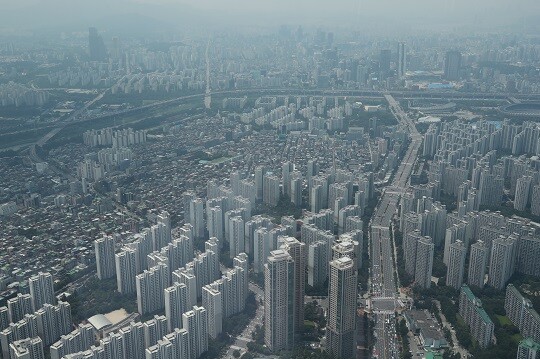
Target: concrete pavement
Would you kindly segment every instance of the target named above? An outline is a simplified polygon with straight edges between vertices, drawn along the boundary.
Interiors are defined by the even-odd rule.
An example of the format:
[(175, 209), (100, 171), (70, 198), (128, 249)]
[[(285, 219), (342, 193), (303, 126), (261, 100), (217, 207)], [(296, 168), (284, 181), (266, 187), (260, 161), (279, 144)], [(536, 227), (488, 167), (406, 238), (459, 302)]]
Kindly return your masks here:
[(256, 314), (243, 331), (240, 335), (235, 338), (235, 342), (227, 348), (226, 353), (220, 358), (225, 359), (234, 359), (233, 354), (235, 350), (239, 350), (242, 355), (247, 351), (247, 343), (252, 341), (252, 334), (255, 330), (255, 327), (258, 325), (262, 327), (264, 325), (263, 321), (264, 313), (264, 306), (260, 304), (260, 300), (264, 300), (264, 291), (254, 283), (249, 283), (249, 290), (255, 294), (255, 298), (258, 304)]
[(452, 348), (454, 352), (454, 353), (458, 353), (461, 357), (463, 359), (469, 358), (470, 357), (470, 353), (464, 348), (460, 345), (455, 332), (450, 323), (449, 323), (444, 315), (441, 310), (441, 305), (439, 301), (435, 300), (434, 301), (439, 311), (443, 327), (448, 329), (450, 331), (453, 343), (453, 347)]

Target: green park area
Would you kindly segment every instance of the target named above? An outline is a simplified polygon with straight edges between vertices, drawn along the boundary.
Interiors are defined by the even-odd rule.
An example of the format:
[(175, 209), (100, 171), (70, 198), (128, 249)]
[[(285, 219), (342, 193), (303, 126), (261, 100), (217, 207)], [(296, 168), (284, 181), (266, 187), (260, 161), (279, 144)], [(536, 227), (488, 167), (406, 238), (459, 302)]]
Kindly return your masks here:
[(98, 314), (102, 314), (123, 308), (129, 313), (137, 312), (136, 299), (135, 295), (123, 295), (116, 290), (117, 288), (116, 278), (100, 280), (97, 277), (93, 276), (77, 291), (66, 300), (71, 304), (72, 311), (72, 315), (75, 322), (79, 322)]

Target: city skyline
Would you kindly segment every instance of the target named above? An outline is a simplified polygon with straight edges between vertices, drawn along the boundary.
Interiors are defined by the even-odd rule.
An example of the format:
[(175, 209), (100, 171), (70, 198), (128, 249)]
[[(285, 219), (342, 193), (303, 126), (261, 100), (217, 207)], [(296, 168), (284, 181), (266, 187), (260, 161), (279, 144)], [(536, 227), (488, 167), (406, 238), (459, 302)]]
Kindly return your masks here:
[[(374, 1), (370, 0), (340, 0), (323, 10), (325, 3), (303, 0), (292, 3), (281, 0), (275, 1), (254, 2), (243, 0), (235, 0), (224, 3), (220, 1), (208, 0), (198, 2), (162, 0), (158, 1), (136, 0), (116, 0), (112, 2), (94, 2), (90, 4), (79, 1), (56, 0), (47, 2), (39, 0), (26, 0), (7, 5), (5, 13), (16, 14), (18, 21), (14, 22), (12, 17), (0, 17), (4, 24), (3, 29), (73, 28), (77, 22), (89, 26), (108, 22), (111, 28), (122, 29), (113, 24), (114, 18), (132, 31), (136, 31), (137, 21), (145, 20), (161, 30), (184, 28), (176, 22), (180, 19), (196, 29), (202, 19), (212, 29), (218, 29), (220, 25), (230, 27), (234, 25), (239, 30), (243, 24), (253, 30), (254, 26), (262, 28), (276, 27), (275, 21), (267, 21), (273, 18), (279, 18), (282, 23), (312, 26), (337, 27), (343, 29), (353, 27), (363, 28), (365, 23), (375, 26), (379, 32), (389, 33), (388, 25), (396, 23), (408, 32), (418, 28), (422, 29), (457, 30), (456, 26), (464, 26), (470, 29), (514, 28), (519, 31), (535, 29), (535, 18), (540, 10), (540, 5), (532, 0), (521, 1), (517, 4), (504, 0), (467, 2), (463, 0), (455, 0), (441, 4), (426, 0), (416, 0), (412, 3), (405, 4), (394, 0)], [(386, 19), (386, 26), (379, 26), (374, 18)], [(302, 22), (298, 22), (294, 13), (302, 12), (304, 16)], [(30, 8), (47, 17), (33, 15)], [(489, 5), (490, 10), (489, 15), (483, 10)], [(52, 26), (51, 18), (56, 18), (56, 25)], [(409, 26), (411, 21), (417, 22), (417, 26)], [(97, 9), (108, 9), (106, 14)], [(144, 30), (152, 28), (143, 25)]]

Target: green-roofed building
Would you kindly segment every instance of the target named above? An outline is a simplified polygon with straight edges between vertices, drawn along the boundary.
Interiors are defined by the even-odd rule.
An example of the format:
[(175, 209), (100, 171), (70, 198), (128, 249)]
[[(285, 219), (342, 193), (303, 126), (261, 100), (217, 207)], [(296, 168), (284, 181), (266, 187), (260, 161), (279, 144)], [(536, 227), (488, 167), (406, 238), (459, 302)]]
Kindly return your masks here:
[(477, 340), (481, 348), (487, 348), (493, 341), (494, 324), (483, 308), (481, 300), (475, 296), (467, 285), (462, 285), (459, 302), (459, 313), (465, 322), (469, 327), (473, 338)]
[(425, 353), (424, 359), (442, 359), (443, 357), (442, 353), (429, 351)]
[(516, 359), (540, 359), (540, 343), (535, 342), (532, 338), (528, 338), (521, 341), (518, 347), (517, 355)]

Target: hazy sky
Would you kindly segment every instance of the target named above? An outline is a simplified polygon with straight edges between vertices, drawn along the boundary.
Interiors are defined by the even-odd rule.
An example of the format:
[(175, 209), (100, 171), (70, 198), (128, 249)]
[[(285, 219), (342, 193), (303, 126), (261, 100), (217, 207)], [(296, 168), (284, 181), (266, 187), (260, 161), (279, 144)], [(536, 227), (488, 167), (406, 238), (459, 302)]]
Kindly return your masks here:
[(15, 0), (0, 0), (0, 28), (58, 28), (62, 27), (83, 28), (93, 24), (119, 26), (130, 19), (136, 27), (137, 21), (143, 26), (145, 22), (153, 26), (178, 27), (185, 25), (249, 25), (258, 24), (265, 27), (277, 27), (282, 24), (326, 25), (330, 27), (338, 24), (350, 26), (361, 26), (367, 23), (390, 24), (431, 24), (435, 25), (456, 24), (470, 24), (495, 27), (503, 25), (520, 23), (524, 19), (530, 23), (540, 19), (540, 0)]

